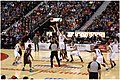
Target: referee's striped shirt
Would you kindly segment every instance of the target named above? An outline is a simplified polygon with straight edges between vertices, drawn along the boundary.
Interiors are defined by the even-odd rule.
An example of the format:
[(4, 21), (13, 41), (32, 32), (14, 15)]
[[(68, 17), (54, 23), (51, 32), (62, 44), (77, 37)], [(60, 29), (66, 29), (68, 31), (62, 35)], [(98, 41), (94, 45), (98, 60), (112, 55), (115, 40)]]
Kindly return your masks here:
[(52, 43), (49, 48), (50, 49), (52, 50), (50, 51), (57, 51), (58, 47), (59, 46), (55, 43)]
[(97, 71), (101, 69), (100, 65), (97, 61), (93, 61), (88, 64), (88, 68), (90, 69), (90, 72), (99, 72)]

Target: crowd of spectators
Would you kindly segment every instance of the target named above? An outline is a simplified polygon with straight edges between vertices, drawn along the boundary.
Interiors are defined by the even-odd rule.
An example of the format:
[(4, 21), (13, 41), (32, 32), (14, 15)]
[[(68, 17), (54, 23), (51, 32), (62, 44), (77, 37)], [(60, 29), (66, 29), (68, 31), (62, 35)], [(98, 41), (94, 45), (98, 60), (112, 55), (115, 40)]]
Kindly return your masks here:
[[(61, 12), (60, 18), (62, 16), (63, 18), (64, 16), (63, 21), (61, 24), (61, 28), (62, 30), (66, 29), (68, 31), (74, 31), (80, 28), (93, 14), (100, 6), (102, 3), (103, 2), (97, 1), (86, 1), (82, 2), (74, 2), (64, 3), (66, 6), (64, 10), (63, 8), (63, 13)], [(61, 3), (62, 5), (62, 2)]]
[(112, 1), (102, 13), (101, 15), (96, 17), (93, 22), (87, 29), (86, 31), (101, 32), (106, 32), (106, 36), (113, 38), (115, 36), (116, 36), (117, 33), (119, 33), (119, 2), (117, 1)]
[[(68, 37), (66, 33), (66, 37), (70, 39), (69, 40), (65, 40), (67, 44), (71, 43), (73, 41), (78, 44), (105, 44), (110, 41), (113, 42), (114, 38), (116, 38), (119, 42), (119, 38), (116, 36), (113, 38), (102, 37), (99, 35), (95, 35), (94, 33), (94, 35), (90, 37), (89, 33), (87, 37), (81, 37), (79, 33), (78, 35), (73, 34), (72, 37)], [(39, 36), (39, 42), (42, 43), (50, 43), (52, 41), (53, 35), (57, 35), (53, 33), (53, 34), (51, 37), (50, 34), (46, 35)], [(29, 43), (33, 42), (33, 40), (29, 38), (27, 41), (27, 43)]]
[[(12, 27), (7, 33), (2, 35), (3, 36), (2, 41), (6, 41), (3, 43), (7, 45), (9, 42), (9, 44), (14, 45), (12, 42), (16, 41), (22, 38), (23, 42), (26, 42), (28, 38), (27, 37), (31, 31), (40, 26), (37, 26), (42, 23), (49, 17), (62, 17), (63, 19), (62, 23), (61, 24), (59, 29), (62, 30), (64, 29), (68, 31), (73, 29), (79, 25), (79, 26), (84, 23), (85, 23), (86, 19), (87, 21), (95, 11), (102, 3), (103, 2), (97, 1), (80, 1), (74, 2), (68, 1), (64, 2), (54, 1), (46, 1), (42, 2), (34, 1), (29, 1), (21, 2), (23, 1), (8, 2), (4, 2), (4, 1), (0, 4), (2, 4), (1, 10), (2, 12), (2, 31), (7, 28), (11, 26), (14, 22), (15, 23)], [(27, 13), (37, 6), (39, 4), (41, 4), (38, 8), (33, 11), (29, 16), (24, 17)], [(10, 43), (10, 41), (7, 40), (11, 40), (11, 43)], [(39, 32), (38, 33), (39, 35)]]
[[(59, 1), (43, 1), (45, 2), (30, 1), (24, 2), (18, 1), (16, 2), (2, 2), (2, 30), (3, 30), (8, 27), (12, 24), (16, 22), (12, 27), (7, 33), (8, 34), (2, 34), (2, 36), (3, 46), (9, 44), (14, 46), (15, 45), (15, 41), (17, 41), (20, 39), (22, 39), (23, 42), (27, 42), (26, 41), (34, 36), (34, 34), (31, 35), (32, 37), (29, 36), (29, 33), (36, 28), (39, 27), (39, 23), (40, 24), (47, 20), (48, 18), (53, 17), (61, 17), (63, 20), (60, 24), (59, 30), (74, 31), (80, 28), (92, 15), (99, 7), (104, 2), (100, 1), (75, 1), (77, 2), (67, 1), (63, 2)], [(115, 27), (111, 27), (117, 25), (117, 17), (116, 15), (112, 15), (109, 14), (116, 14), (118, 7), (114, 7), (118, 5), (118, 3), (114, 2), (115, 3), (110, 3), (110, 4), (100, 17), (97, 17), (92, 24), (93, 27), (89, 27), (87, 31), (91, 31), (93, 30), (95, 31), (99, 29), (94, 28), (94, 26), (98, 26), (98, 23), (96, 23), (100, 21), (101, 25), (100, 24), (101, 28), (104, 24), (104, 26), (107, 25), (103, 23), (106, 23), (109, 21), (110, 26), (108, 29), (116, 30)], [(41, 36), (41, 40), (39, 41), (43, 42), (47, 41), (47, 38), (38, 31), (37, 32), (38, 36)], [(26, 14), (31, 10), (37, 6), (39, 4), (41, 4), (38, 8), (34, 10), (31, 14), (25, 17), (23, 16)], [(17, 14), (19, 11), (20, 15), (21, 16), (15, 15), (9, 14), (12, 13)], [(110, 6), (114, 6), (113, 5), (115, 6), (109, 11)], [(100, 30), (103, 31), (106, 29), (104, 28)], [(102, 19), (100, 18), (104, 16), (104, 19)], [(110, 18), (106, 18), (108, 17), (107, 15), (110, 15), (109, 17)], [(14, 21), (11, 22), (12, 18)], [(8, 25), (7, 23), (11, 23), (11, 24)], [(111, 23), (115, 21), (116, 23)], [(8, 9), (8, 12), (5, 11)], [(103, 21), (105, 22), (102, 23), (102, 21)], [(8, 19), (8, 17), (9, 18), (9, 22)], [(4, 26), (7, 25), (7, 27)], [(82, 42), (84, 40), (83, 38)], [(14, 10), (13, 12), (11, 11)], [(114, 13), (113, 11), (114, 9)], [(118, 28), (117, 26), (116, 28)], [(10, 16), (10, 19), (9, 17)], [(12, 16), (14, 17), (11, 17)], [(24, 43), (23, 44), (24, 46)]]
[[(7, 33), (7, 34), (2, 33), (0, 34), (1, 36), (2, 45), (0, 46), (3, 47), (4, 45), (4, 48), (14, 48), (14, 46), (19, 39), (23, 38), (23, 42), (24, 40), (24, 38), (27, 34), (29, 30), (28, 25), (30, 22), (29, 23), (29, 18), (25, 18), (25, 15), (31, 11), (33, 9), (39, 4), (42, 2), (39, 1), (2, 1), (1, 4), (1, 32), (6, 29), (12, 26), (12, 30), (11, 28)], [(12, 44), (13, 46), (13, 47), (11, 46)]]
[(101, 2), (99, 1), (73, 1), (75, 2), (71, 1), (66, 1), (68, 2), (48, 2), (48, 6), (50, 10), (49, 14), (48, 14), (49, 16), (62, 18), (64, 20), (59, 24), (61, 24), (59, 29), (62, 30), (66, 29), (64, 30), (68, 31), (73, 31), (80, 28), (92, 15), (100, 6), (102, 4), (102, 0)]
[[(79, 33), (76, 37), (74, 33), (71, 39), (75, 42), (79, 44), (79, 43), (82, 44), (105, 44), (108, 40), (106, 38), (99, 36), (101, 35), (95, 35), (94, 33), (94, 35), (90, 37), (88, 33), (88, 35), (85, 39), (85, 37), (80, 37), (80, 35)], [(110, 40), (114, 41), (111, 39), (110, 39)]]
[(6, 29), (16, 22), (22, 17), (23, 17), (30, 11), (39, 4), (39, 2), (33, 1), (2, 1), (1, 4), (1, 22), (2, 24), (1, 25), (2, 31)]
[(47, 17), (59, 17), (63, 18), (63, 23), (62, 21), (60, 29), (66, 29), (67, 31), (71, 30), (75, 30), (75, 28), (82, 26), (92, 15), (96, 10), (102, 3), (103, 2), (95, 2), (97, 1), (91, 2), (87, 1), (83, 2), (79, 1), (80, 2), (59, 2), (56, 1), (52, 2), (45, 2), (32, 12), (29, 16), (25, 17), (21, 17), (18, 23), (15, 23), (17, 24), (13, 26), (14, 29), (12, 30), (17, 30), (14, 32), (18, 31), (17, 32), (21, 33), (21, 31), (27, 33), (28, 33), (32, 30), (40, 26), (37, 26), (42, 23), (46, 20), (49, 18)]

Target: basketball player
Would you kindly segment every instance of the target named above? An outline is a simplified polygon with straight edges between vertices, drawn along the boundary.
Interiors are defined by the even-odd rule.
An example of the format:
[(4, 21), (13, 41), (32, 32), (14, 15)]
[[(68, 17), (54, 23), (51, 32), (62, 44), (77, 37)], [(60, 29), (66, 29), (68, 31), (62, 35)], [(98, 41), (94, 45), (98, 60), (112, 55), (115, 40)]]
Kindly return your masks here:
[(71, 55), (75, 55), (79, 57), (82, 63), (83, 61), (83, 60), (80, 55), (80, 51), (78, 46), (74, 44), (76, 43), (74, 42), (72, 42), (72, 47), (70, 47), (74, 49), (73, 50), (72, 49), (70, 53), (71, 61), (70, 62), (74, 61), (73, 56)]
[(15, 47), (14, 53), (15, 59), (13, 63), (13, 65), (17, 65), (18, 64), (20, 60), (22, 55), (22, 53), (21, 49), (22, 51), (21, 42), (20, 40), (19, 43), (16, 44)]
[[(118, 41), (115, 37), (114, 40), (114, 42), (110, 44), (113, 45), (115, 44), (118, 45)], [(118, 51), (118, 46), (116, 46), (116, 51)]]
[(66, 59), (68, 63), (69, 60), (67, 55), (67, 51), (66, 46), (67, 40), (64, 40), (65, 46), (65, 53), (63, 55), (63, 59)]
[(49, 48), (50, 50), (51, 48), (51, 53), (50, 58), (51, 68), (53, 68), (53, 59), (55, 55), (59, 68), (60, 66), (60, 61), (58, 57), (58, 45), (55, 40), (53, 40)]
[(31, 54), (31, 45), (29, 44), (27, 49), (25, 50), (24, 57), (24, 66), (22, 70), (23, 72), (25, 69), (26, 64), (29, 64), (30, 70), (28, 71), (32, 72), (32, 63), (30, 59), (30, 57), (31, 57), (33, 61), (33, 58)]
[(56, 23), (57, 32), (59, 39), (59, 43), (60, 55), (60, 60), (65, 59), (68, 61), (70, 60), (66, 58), (68, 57), (66, 56), (67, 52), (66, 54), (67, 51), (64, 50), (66, 50), (65, 47), (65, 42), (63, 41), (68, 40), (70, 39), (66, 38), (65, 33), (64, 35), (64, 31), (62, 31), (60, 32), (58, 28), (58, 23)]
[[(94, 50), (96, 54), (97, 58), (97, 60), (95, 60), (103, 66), (106, 67), (107, 67), (106, 70), (108, 69), (108, 66), (108, 65), (105, 60), (102, 53), (98, 47), (99, 46), (95, 46), (95, 49)], [(106, 65), (107, 65), (107, 66), (106, 66)]]
[(18, 63), (22, 63), (21, 56), (22, 58), (22, 52), (21, 41), (20, 43), (20, 47), (18, 53), (20, 54), (20, 58), (18, 62)]
[(110, 53), (110, 61), (111, 67), (112, 69), (115, 65), (116, 67), (116, 64), (114, 60), (116, 55), (116, 53), (118, 53), (119, 52), (118, 47), (118, 42), (116, 38), (115, 38), (113, 43), (110, 45), (110, 43), (108, 43), (109, 47), (108, 45)]
[[(109, 42), (107, 43), (108, 45), (108, 50), (106, 51), (109, 51), (110, 59), (111, 68), (113, 68), (116, 64), (114, 61), (115, 53), (113, 53), (113, 50)], [(113, 66), (113, 64), (114, 64), (114, 65)]]
[(68, 61), (70, 60), (68, 59), (67, 58), (66, 54), (67, 54), (65, 50), (65, 45), (64, 41), (65, 39), (68, 40), (64, 34), (64, 31), (61, 32), (61, 34), (58, 28), (58, 23), (56, 23), (56, 26), (57, 30), (54, 30), (56, 29), (52, 26), (49, 27), (53, 28), (54, 32), (57, 32), (59, 38), (57, 39), (59, 39), (59, 43), (60, 53), (60, 60), (65, 59)]

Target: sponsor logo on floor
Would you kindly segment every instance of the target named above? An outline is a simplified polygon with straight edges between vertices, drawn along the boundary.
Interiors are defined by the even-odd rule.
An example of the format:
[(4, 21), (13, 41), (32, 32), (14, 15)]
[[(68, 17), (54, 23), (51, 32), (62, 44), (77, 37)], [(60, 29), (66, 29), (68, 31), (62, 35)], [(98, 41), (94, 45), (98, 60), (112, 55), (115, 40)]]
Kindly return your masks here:
[[(71, 66), (67, 64), (61, 64), (61, 67), (58, 67), (58, 65), (56, 63), (52, 69), (48, 63), (48, 65), (44, 64), (46, 65), (33, 65), (33, 74), (34, 72), (41, 73), (53, 73), (62, 74), (66, 74), (67, 76), (67, 74), (71, 75), (69, 74), (73, 75), (71, 74), (78, 75), (88, 75), (88, 73), (86, 72), (80, 72), (80, 69), (84, 66), (82, 65), (78, 67)], [(22, 69), (8, 68), (1, 68), (1, 70), (9, 70), (18, 71), (22, 71)], [(25, 69), (25, 71), (29, 71), (29, 69)]]

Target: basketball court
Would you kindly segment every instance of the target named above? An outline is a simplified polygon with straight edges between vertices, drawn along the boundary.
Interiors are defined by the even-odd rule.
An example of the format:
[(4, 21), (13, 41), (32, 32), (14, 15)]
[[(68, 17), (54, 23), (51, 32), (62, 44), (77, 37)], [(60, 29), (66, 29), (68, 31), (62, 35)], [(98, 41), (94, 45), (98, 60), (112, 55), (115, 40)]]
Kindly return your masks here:
[[(50, 57), (50, 51), (43, 51), (35, 52), (33, 51), (31, 52), (34, 59), (32, 62), (33, 70), (34, 70), (33, 72), (29, 72), (29, 65), (26, 65), (25, 70), (26, 71), (22, 71), (23, 66), (23, 62), (17, 65), (18, 66), (13, 66), (12, 64), (14, 60), (14, 50), (12, 49), (1, 49), (1, 75), (3, 74), (7, 76), (7, 78), (12, 78), (10, 77), (14, 75), (16, 76), (20, 79), (21, 79), (25, 76), (28, 76), (30, 78), (37, 79), (48, 80), (50, 79), (55, 80), (60, 79), (58, 80), (74, 79), (88, 79), (88, 77), (87, 66), (90, 61), (92, 61), (92, 57), (93, 57), (92, 53), (84, 51), (82, 52), (80, 52), (82, 59), (83, 57), (84, 63), (81, 63), (78, 57), (77, 56), (73, 56), (74, 60), (73, 62), (66, 62), (66, 60), (62, 60), (61, 63), (61, 67), (56, 67), (58, 66), (56, 60), (54, 56), (54, 66), (52, 69), (50, 66), (50, 60), (49, 55)], [(101, 67), (102, 73), (101, 78), (104, 79), (119, 79), (119, 69), (120, 71), (119, 63), (119, 59), (120, 55), (118, 54), (116, 55), (116, 59), (115, 61), (117, 65), (113, 68), (109, 70), (106, 70), (106, 68), (102, 66)], [(109, 54), (107, 53), (103, 53), (106, 61), (109, 65)], [(70, 61), (70, 58), (69, 54), (68, 52), (68, 57)], [(24, 54), (24, 49), (23, 52), (22, 50), (23, 54)], [(23, 61), (23, 56), (22, 59)]]

